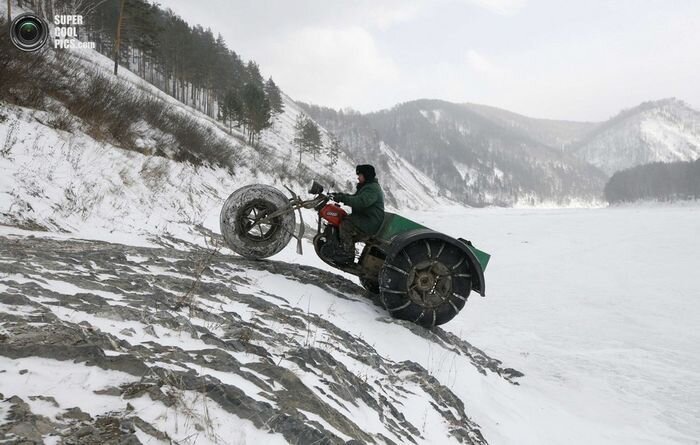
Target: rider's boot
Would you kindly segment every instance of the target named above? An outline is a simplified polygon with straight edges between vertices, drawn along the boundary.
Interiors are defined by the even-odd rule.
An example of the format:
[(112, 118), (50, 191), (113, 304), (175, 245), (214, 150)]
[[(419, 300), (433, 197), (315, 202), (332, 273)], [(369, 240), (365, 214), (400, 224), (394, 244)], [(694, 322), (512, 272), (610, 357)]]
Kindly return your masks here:
[(355, 258), (355, 253), (354, 248), (351, 250), (341, 249), (336, 253), (335, 261), (340, 264), (347, 265), (353, 263)]
[(354, 262), (355, 258), (355, 248), (351, 238), (349, 241), (341, 236), (339, 247), (336, 252), (335, 259), (339, 264), (350, 264)]

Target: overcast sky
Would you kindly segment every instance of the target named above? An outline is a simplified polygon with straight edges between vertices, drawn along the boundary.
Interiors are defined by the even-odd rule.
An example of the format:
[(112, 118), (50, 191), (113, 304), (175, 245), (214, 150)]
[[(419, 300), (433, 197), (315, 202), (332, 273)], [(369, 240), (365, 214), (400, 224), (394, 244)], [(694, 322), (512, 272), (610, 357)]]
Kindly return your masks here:
[(496, 106), (534, 117), (580, 120), (602, 120), (646, 100), (676, 97), (700, 109), (700, 0), (328, 0), (158, 0), (191, 23), (198, 23), (222, 34), (229, 46), (245, 59), (257, 60), (265, 76), (272, 76), (281, 88), (295, 99), (333, 107), (349, 107), (365, 112), (391, 107), (397, 103), (420, 98), (436, 98), (457, 102), (472, 102)]

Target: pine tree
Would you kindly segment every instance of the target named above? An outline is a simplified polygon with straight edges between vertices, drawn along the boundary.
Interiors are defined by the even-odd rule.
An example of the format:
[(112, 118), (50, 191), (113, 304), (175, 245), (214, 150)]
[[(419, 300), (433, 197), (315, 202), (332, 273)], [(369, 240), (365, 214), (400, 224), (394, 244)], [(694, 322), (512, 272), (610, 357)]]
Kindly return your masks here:
[(320, 132), (318, 127), (311, 119), (307, 119), (304, 125), (303, 131), (303, 135), (305, 147), (305, 150), (312, 153), (315, 159), (322, 149), (322, 145)]
[(254, 145), (260, 134), (263, 130), (271, 125), (271, 111), (270, 104), (262, 88), (259, 87), (252, 83), (247, 83), (244, 87), (242, 95), (244, 110), (244, 122), (248, 132), (248, 140), (250, 145)]
[[(115, 60), (115, 70), (121, 64), (183, 103), (189, 104), (207, 114), (224, 120), (230, 130), (237, 125), (243, 128), (251, 142), (257, 140), (264, 129), (270, 127), (272, 115), (282, 114), (284, 107), (281, 91), (271, 78), (266, 81), (262, 77), (259, 66), (253, 61), (244, 61), (233, 51), (227, 48), (224, 38), (201, 26), (192, 26), (170, 10), (160, 8), (156, 3), (149, 0), (102, 0), (90, 2), (83, 0), (53, 0), (47, 3), (49, 10), (77, 10), (73, 5), (86, 5), (82, 12), (86, 18), (87, 40), (96, 41), (98, 51)], [(230, 90), (237, 93), (238, 105), (230, 96), (226, 104)], [(253, 91), (247, 84), (255, 87), (260, 91)]]
[(273, 114), (277, 115), (282, 113), (284, 109), (284, 106), (280, 90), (274, 82), (272, 78), (270, 77), (265, 84), (265, 92), (270, 103), (271, 108)]
[(125, 0), (121, 0), (120, 9), (116, 30), (114, 53), (114, 75), (116, 76), (118, 73), (118, 69), (120, 57), (120, 52), (121, 34), (124, 12)]
[(257, 63), (253, 61), (249, 61), (246, 67), (246, 71), (248, 75), (249, 83), (253, 83), (253, 84), (262, 88), (264, 85), (264, 81)]
[(337, 164), (341, 150), (341, 146), (340, 141), (335, 135), (331, 135), (330, 143), (328, 147), (328, 153), (329, 159), (328, 166), (332, 168)]
[(232, 132), (232, 128), (235, 122), (237, 125), (241, 123), (243, 119), (243, 105), (240, 98), (235, 90), (228, 90), (225, 95), (221, 107), (220, 105), (221, 114), (221, 118), (225, 123), (228, 122), (229, 128), (229, 132)]
[(307, 119), (303, 114), (298, 114), (296, 120), (294, 128), (295, 132), (293, 141), (293, 145), (297, 147), (299, 154), (299, 165), (302, 161), (302, 155), (304, 151), (305, 147), (304, 138), (304, 130)]

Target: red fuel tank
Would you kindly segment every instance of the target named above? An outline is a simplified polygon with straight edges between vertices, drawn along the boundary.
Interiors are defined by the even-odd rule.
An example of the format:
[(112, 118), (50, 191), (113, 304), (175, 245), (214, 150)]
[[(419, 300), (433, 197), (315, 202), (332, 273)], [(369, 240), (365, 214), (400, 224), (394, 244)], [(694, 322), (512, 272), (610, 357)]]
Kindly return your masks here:
[(343, 218), (347, 216), (347, 212), (341, 208), (339, 204), (328, 204), (322, 208), (319, 213), (321, 217), (327, 221), (331, 225), (335, 226), (339, 226)]

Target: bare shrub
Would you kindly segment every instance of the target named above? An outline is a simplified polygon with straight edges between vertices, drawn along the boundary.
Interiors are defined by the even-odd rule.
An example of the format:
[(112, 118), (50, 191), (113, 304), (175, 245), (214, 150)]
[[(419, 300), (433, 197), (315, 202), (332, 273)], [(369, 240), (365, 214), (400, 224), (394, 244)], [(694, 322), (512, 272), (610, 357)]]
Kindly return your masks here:
[(285, 162), (279, 164), (275, 170), (281, 182), (290, 182), (294, 177), (291, 167), (292, 163), (283, 163)]
[(195, 165), (201, 165), (206, 162), (212, 165), (217, 165), (229, 168), (234, 160), (233, 148), (229, 142), (217, 136), (198, 121), (195, 117), (175, 112), (167, 120), (164, 130), (173, 135), (177, 141), (179, 150), (175, 156), (175, 160), (189, 162)]
[(161, 186), (165, 181), (168, 175), (169, 169), (168, 164), (164, 161), (157, 158), (151, 159), (143, 165), (140, 171), (140, 175), (145, 181), (148, 184), (154, 189)]
[(170, 119), (174, 112), (172, 105), (166, 101), (154, 95), (142, 94), (141, 107), (144, 120), (146, 121), (156, 128), (163, 129), (169, 124)]
[(124, 148), (134, 150), (136, 149), (134, 142), (135, 136), (131, 130), (131, 126), (139, 119), (138, 104), (140, 99), (135, 89), (107, 78), (103, 73), (88, 73), (87, 78), (87, 85), (82, 92), (73, 95), (66, 100), (65, 105), (72, 113), (91, 125), (95, 130), (94, 135), (106, 137), (116, 142)]
[(68, 132), (72, 131), (75, 119), (71, 114), (67, 113), (59, 113), (54, 117), (48, 120), (47, 124), (52, 128), (59, 130)]
[[(54, 118), (48, 124), (55, 128), (68, 131), (73, 127), (73, 117), (77, 117), (88, 126), (86, 131), (97, 140), (105, 140), (126, 149), (144, 153), (135, 142), (137, 137), (133, 128), (142, 120), (163, 133), (172, 135), (177, 147), (157, 150), (157, 155), (164, 156), (170, 154), (174, 160), (199, 165), (207, 164), (225, 167), (231, 171), (242, 162), (236, 146), (231, 140), (218, 135), (194, 116), (181, 112), (163, 99), (104, 73), (87, 68), (84, 62), (66, 52), (57, 52), (46, 49), (39, 54), (26, 54), (14, 48), (6, 31), (0, 34), (0, 99), (22, 106), (38, 109), (43, 109), (46, 97), (54, 98), (64, 105), (71, 116), (65, 115)], [(4, 21), (0, 18), (0, 29), (5, 30)], [(75, 82), (78, 77), (82, 83)]]
[(15, 133), (19, 124), (15, 120), (9, 127), (2, 147), (0, 150), (0, 157), (8, 157), (13, 147), (17, 141), (17, 136)]

